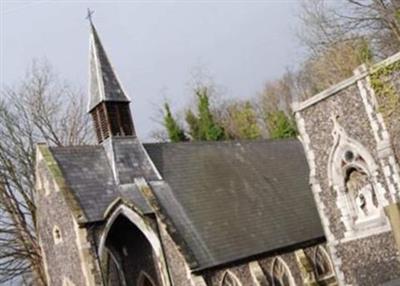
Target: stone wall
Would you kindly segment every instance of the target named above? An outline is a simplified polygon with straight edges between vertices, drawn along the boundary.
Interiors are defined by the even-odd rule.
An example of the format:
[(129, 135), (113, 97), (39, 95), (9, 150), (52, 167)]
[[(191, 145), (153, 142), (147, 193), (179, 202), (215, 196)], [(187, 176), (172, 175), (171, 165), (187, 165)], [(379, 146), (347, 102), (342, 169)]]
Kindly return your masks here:
[(46, 164), (39, 155), (37, 167), (37, 191), (36, 195), (37, 215), (37, 225), (39, 232), (39, 237), (45, 264), (46, 274), (49, 285), (62, 285), (66, 281), (70, 281), (71, 285), (87, 285), (82, 270), (81, 261), (77, 243), (77, 237), (74, 228), (74, 219), (69, 209), (62, 193), (50, 174)]
[[(383, 97), (376, 99), (376, 79), (371, 75), (378, 73), (381, 81), (390, 79), (393, 84), (393, 90), (399, 91), (399, 72), (388, 75), (379, 73), (380, 69), (400, 60), (399, 54), (368, 70), (364, 65), (356, 70), (353, 77), (301, 103), (294, 104), (296, 118), (310, 169), (310, 182), (335, 266), (341, 285), (376, 285), (400, 277), (400, 259), (389, 222), (384, 213), (384, 207), (398, 200), (400, 192), (398, 178), (398, 163), (393, 154), (399, 150), (397, 139), (400, 135), (400, 119), (397, 108), (388, 116), (384, 117), (382, 104), (387, 104), (388, 98)], [(364, 168), (368, 181), (375, 195), (373, 201), (374, 207), (378, 205), (376, 215), (368, 217), (367, 214), (372, 212), (368, 207), (365, 197), (352, 197), (347, 181), (352, 171)], [(347, 162), (344, 155), (341, 163), (333, 160), (341, 147), (343, 155), (347, 149), (356, 156), (351, 168), (346, 169)]]
[(190, 272), (189, 267), (177, 245), (170, 236), (166, 230), (166, 226), (160, 223), (159, 228), (160, 236), (165, 254), (170, 275), (173, 285), (177, 286), (180, 285), (192, 285), (193, 281), (192, 281)]
[[(240, 284), (233, 284), (235, 285), (262, 286), (275, 285), (273, 281), (273, 265), (278, 260), (287, 267), (287, 275), (290, 285), (319, 285), (319, 284), (313, 284), (311, 280), (309, 284), (304, 280), (305, 275), (304, 270), (300, 265), (295, 251), (290, 251), (277, 254), (270, 254), (263, 258), (259, 258), (255, 260), (245, 261), (239, 264), (234, 264), (226, 267), (213, 270), (208, 270), (203, 274), (208, 286), (218, 286), (222, 285), (224, 279), (227, 275), (233, 277), (228, 279), (235, 279)], [(324, 244), (318, 244), (313, 246), (302, 249), (311, 267), (311, 276), (315, 278), (316, 267), (313, 258), (313, 253), (317, 247), (325, 247)], [(335, 285), (336, 281), (334, 277), (334, 272), (330, 271), (333, 274), (319, 282), (326, 284), (320, 284), (321, 285)], [(331, 260), (327, 263), (331, 264)], [(329, 283), (327, 279), (325, 279), (329, 277)]]

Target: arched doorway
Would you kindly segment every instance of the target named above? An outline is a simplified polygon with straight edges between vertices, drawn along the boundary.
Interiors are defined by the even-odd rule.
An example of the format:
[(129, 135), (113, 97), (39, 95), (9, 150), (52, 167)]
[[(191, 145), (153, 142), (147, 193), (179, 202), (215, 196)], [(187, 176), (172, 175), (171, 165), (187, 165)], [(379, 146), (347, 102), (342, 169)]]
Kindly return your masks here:
[[(111, 286), (148, 286), (170, 286), (169, 280), (164, 257), (159, 239), (152, 227), (140, 216), (128, 207), (121, 205), (114, 212), (110, 217), (100, 240), (99, 251), (102, 267), (103, 277), (106, 284)], [(141, 278), (144, 272), (146, 273), (145, 277)], [(142, 284), (137, 284), (140, 280)]]

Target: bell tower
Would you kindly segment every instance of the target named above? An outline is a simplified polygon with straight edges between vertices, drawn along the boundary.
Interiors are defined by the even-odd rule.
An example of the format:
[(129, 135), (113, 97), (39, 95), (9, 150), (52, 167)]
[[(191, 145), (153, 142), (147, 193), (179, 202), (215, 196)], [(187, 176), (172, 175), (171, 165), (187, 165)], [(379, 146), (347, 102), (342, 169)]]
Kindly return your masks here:
[(130, 101), (123, 89), (102, 45), (98, 34), (89, 14), (90, 29), (89, 82), (89, 97), (88, 110), (94, 123), (95, 132), (99, 143), (110, 137), (135, 136), (135, 132), (129, 105)]

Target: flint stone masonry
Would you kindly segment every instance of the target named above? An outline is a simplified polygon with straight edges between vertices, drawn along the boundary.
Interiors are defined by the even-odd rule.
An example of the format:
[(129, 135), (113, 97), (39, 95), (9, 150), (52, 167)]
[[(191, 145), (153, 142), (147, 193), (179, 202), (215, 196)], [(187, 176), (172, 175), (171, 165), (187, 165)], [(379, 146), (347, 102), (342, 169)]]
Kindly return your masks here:
[[(305, 122), (305, 128), (310, 140), (310, 146), (315, 155), (316, 177), (321, 187), (322, 191), (320, 194), (321, 201), (329, 218), (329, 227), (332, 234), (338, 239), (344, 238), (345, 228), (343, 224), (340, 211), (337, 205), (337, 195), (330, 190), (330, 184), (328, 180), (328, 162), (330, 150), (333, 148), (333, 138), (331, 134), (334, 127), (330, 116), (338, 116), (338, 121), (351, 138), (356, 138), (363, 146), (369, 150), (371, 155), (377, 160), (377, 152), (373, 135), (368, 123), (368, 119), (365, 112), (361, 98), (357, 93), (357, 87), (354, 85), (332, 97), (329, 98), (303, 111), (301, 114)], [(381, 170), (378, 179), (381, 184), (385, 185), (385, 181)]]
[[(40, 175), (37, 188), (43, 191), (37, 195), (35, 200), (38, 210), (46, 210), (46, 212), (37, 212), (37, 220), (42, 250), (45, 255), (45, 262), (47, 265), (47, 277), (49, 285), (62, 285), (63, 281), (63, 277), (67, 277), (70, 281), (76, 285), (86, 285), (85, 277), (82, 272), (80, 257), (77, 242), (77, 237), (74, 228), (73, 216), (68, 206), (62, 193), (54, 180), (41, 156), (39, 156), (37, 166), (37, 171)], [(53, 235), (53, 229), (57, 224), (63, 241), (55, 245)], [(44, 187), (48, 188), (48, 195), (44, 196)]]
[(393, 237), (390, 233), (382, 233), (384, 234), (373, 235), (365, 239), (354, 240), (347, 243), (339, 244), (337, 247), (338, 255), (342, 260), (342, 269), (346, 278), (345, 283), (353, 285), (379, 285), (379, 284), (400, 277), (400, 266), (399, 253), (395, 245)]
[[(299, 130), (310, 166), (310, 182), (314, 191), (315, 198), (327, 238), (329, 247), (334, 257), (334, 262), (339, 279), (340, 285), (376, 285), (400, 277), (399, 255), (389, 221), (386, 217), (384, 226), (378, 227), (371, 226), (366, 228), (361, 232), (347, 233), (345, 225), (347, 218), (343, 216), (343, 210), (348, 206), (329, 180), (328, 171), (329, 153), (335, 147), (332, 132), (334, 128), (332, 118), (336, 118), (337, 121), (351, 139), (356, 141), (364, 147), (372, 157), (378, 168), (373, 175), (377, 178), (375, 189), (378, 185), (383, 187), (385, 205), (379, 205), (382, 212), (384, 207), (389, 203), (399, 198), (400, 189), (398, 183), (398, 160), (392, 154), (398, 154), (397, 143), (391, 138), (398, 138), (398, 128), (400, 121), (400, 117), (383, 118), (378, 104), (384, 102), (376, 97), (375, 92), (371, 87), (370, 70), (376, 72), (379, 67), (385, 66), (388, 61), (392, 64), (400, 59), (400, 53), (383, 63), (379, 64), (368, 70), (364, 66), (358, 69), (355, 76), (302, 103), (294, 104)], [(398, 72), (390, 78), (398, 91)]]

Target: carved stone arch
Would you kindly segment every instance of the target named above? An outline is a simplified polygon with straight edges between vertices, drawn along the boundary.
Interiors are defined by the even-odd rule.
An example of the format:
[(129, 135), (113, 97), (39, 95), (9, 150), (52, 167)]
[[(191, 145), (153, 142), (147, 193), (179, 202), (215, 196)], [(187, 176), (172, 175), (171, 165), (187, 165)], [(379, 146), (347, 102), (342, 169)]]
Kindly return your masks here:
[[(338, 123), (336, 118), (332, 118), (334, 126), (333, 131), (332, 129), (333, 142), (328, 161), (328, 176), (330, 185), (334, 187), (334, 185), (343, 187), (344, 183), (342, 179), (344, 174), (341, 163), (346, 156), (350, 159), (349, 155), (354, 157), (352, 164), (364, 170), (369, 176), (375, 177), (378, 170), (378, 166), (369, 151), (358, 141), (348, 136), (343, 127)], [(356, 161), (359, 157), (363, 160)]]
[(156, 286), (156, 284), (153, 280), (145, 271), (141, 271), (138, 278), (137, 285), (138, 286)]
[[(119, 285), (126, 286), (126, 281), (124, 273), (121, 264), (119, 260), (114, 253), (112, 249), (106, 248), (105, 250), (107, 254), (107, 259), (106, 263), (107, 265), (107, 269), (110, 269), (111, 271), (115, 271), (117, 275), (110, 275), (110, 273), (105, 273), (107, 274), (103, 277), (107, 279), (107, 284), (105, 285)], [(119, 281), (112, 281), (108, 280), (112, 277), (114, 277)], [(109, 264), (112, 264), (112, 267), (109, 267)]]
[[(377, 225), (381, 226), (385, 224), (384, 216), (382, 207), (388, 203), (384, 195), (385, 191), (378, 179), (378, 166), (370, 153), (361, 143), (354, 139), (349, 137), (342, 126), (338, 123), (336, 118), (332, 118), (334, 126), (332, 131), (333, 143), (329, 156), (328, 163), (328, 179), (330, 187), (337, 193), (337, 205), (342, 214), (342, 222), (344, 223), (347, 233), (350, 234), (361, 229)], [(358, 180), (364, 182), (363, 188), (360, 187), (356, 194), (349, 191), (351, 184), (347, 184), (354, 178), (358, 178)], [(368, 215), (368, 207), (371, 208)], [(364, 210), (365, 214), (361, 211)]]
[(280, 257), (276, 257), (273, 261), (272, 265), (271, 266), (271, 282), (272, 286), (291, 286), (295, 285), (293, 277), (289, 268), (282, 258)]
[(323, 246), (319, 245), (314, 250), (313, 257), (313, 261), (316, 278), (317, 280), (321, 280), (334, 276), (334, 270), (332, 262), (326, 250)]
[(129, 220), (144, 235), (154, 251), (154, 255), (157, 257), (158, 265), (156, 265), (158, 269), (162, 285), (160, 286), (171, 286), (165, 258), (160, 240), (157, 233), (154, 230), (145, 220), (143, 217), (130, 208), (122, 204), (113, 210), (108, 219), (105, 227), (100, 238), (98, 250), (101, 262), (103, 263), (106, 257), (106, 243), (107, 237), (114, 223), (118, 217), (122, 216)]
[(254, 261), (249, 263), (249, 268), (250, 272), (254, 285), (255, 286), (265, 286), (269, 285), (267, 278), (262, 269), (258, 261)]
[(223, 275), (220, 286), (242, 286), (242, 284), (236, 276), (236, 275), (231, 272), (232, 271), (227, 270)]

